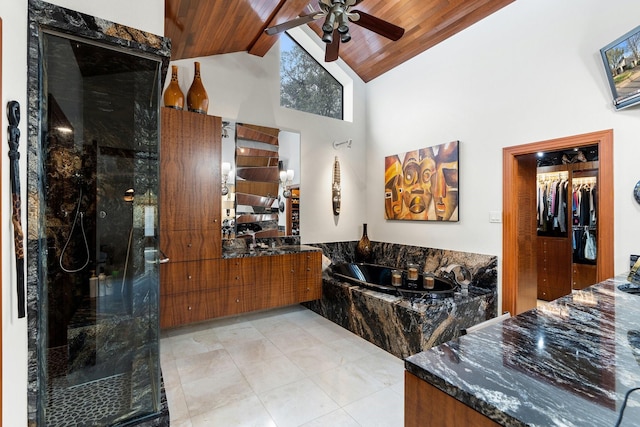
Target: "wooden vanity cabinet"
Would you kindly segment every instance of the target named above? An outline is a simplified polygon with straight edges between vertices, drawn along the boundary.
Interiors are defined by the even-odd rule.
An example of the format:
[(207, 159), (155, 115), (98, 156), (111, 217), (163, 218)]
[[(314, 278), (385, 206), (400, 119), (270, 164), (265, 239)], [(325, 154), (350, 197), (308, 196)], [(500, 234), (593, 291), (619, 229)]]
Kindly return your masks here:
[(321, 297), (322, 284), (321, 277), (321, 252), (303, 252), (292, 254), (186, 262), (168, 263), (161, 266), (161, 328), (168, 328), (241, 313), (278, 307), (317, 299)]
[(162, 108), (161, 146), (160, 225), (163, 250), (168, 257), (175, 260), (217, 258), (221, 258), (221, 229), (220, 225), (221, 211), (221, 174), (220, 170), (222, 118), (169, 108)]
[(321, 292), (321, 252), (302, 252), (293, 254), (222, 259), (221, 222), (221, 181), (220, 170), (221, 148), (221, 118), (163, 107), (162, 114), (160, 216), (160, 248), (169, 261), (160, 266), (160, 324), (163, 329), (236, 314), (288, 305), (320, 298)]
[(405, 427), (439, 426), (464, 427), (471, 426), (478, 427), (499, 427), (500, 425), (479, 412), (459, 401), (409, 372), (405, 371)]
[(249, 258), (243, 258), (244, 266), (244, 287), (253, 289), (252, 297), (255, 297), (253, 310), (266, 309), (318, 299), (321, 297), (322, 286), (321, 279), (321, 252), (305, 252), (300, 253)]

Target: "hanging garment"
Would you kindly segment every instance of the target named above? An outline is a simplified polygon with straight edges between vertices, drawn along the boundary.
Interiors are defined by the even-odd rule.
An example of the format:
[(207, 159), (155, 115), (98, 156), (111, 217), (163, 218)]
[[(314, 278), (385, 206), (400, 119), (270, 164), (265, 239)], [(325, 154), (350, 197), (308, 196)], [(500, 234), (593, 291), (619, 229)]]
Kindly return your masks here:
[(590, 198), (590, 190), (585, 185), (580, 191), (580, 218), (579, 225), (581, 226), (590, 225), (590, 211), (591, 207)]
[(566, 212), (567, 204), (567, 196), (568, 180), (561, 180), (559, 187), (559, 191), (557, 216), (557, 220), (560, 231), (564, 233), (567, 231), (566, 223), (566, 219), (567, 211)]
[(590, 220), (589, 225), (593, 227), (596, 226), (597, 220), (597, 193), (596, 186), (592, 184), (590, 194)]
[(585, 229), (585, 239), (584, 258), (588, 260), (592, 261), (596, 260), (597, 252), (595, 239), (592, 233)]

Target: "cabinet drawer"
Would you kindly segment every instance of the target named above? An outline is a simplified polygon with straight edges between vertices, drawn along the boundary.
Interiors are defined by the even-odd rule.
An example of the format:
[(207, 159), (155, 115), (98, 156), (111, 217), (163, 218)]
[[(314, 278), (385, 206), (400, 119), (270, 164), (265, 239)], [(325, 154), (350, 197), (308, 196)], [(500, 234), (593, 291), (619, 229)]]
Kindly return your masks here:
[(220, 230), (189, 230), (185, 231), (161, 231), (160, 238), (160, 246), (165, 255), (173, 262), (186, 261), (193, 261), (203, 259), (213, 259), (221, 257)]
[(161, 265), (161, 295), (168, 295), (177, 293), (190, 292), (198, 290), (212, 290), (223, 287), (239, 286), (242, 283), (240, 275), (223, 274), (227, 266), (224, 260), (210, 260), (179, 262), (171, 262)]
[(301, 259), (303, 263), (301, 272), (300, 273), (301, 281), (300, 279), (297, 285), (297, 298), (299, 302), (311, 301), (313, 300), (320, 299), (322, 295), (322, 277), (321, 254), (320, 252), (309, 252), (301, 254)]
[(573, 263), (573, 289), (582, 289), (591, 285), (597, 283), (597, 266), (595, 265)]
[(161, 298), (160, 311), (160, 324), (161, 328), (168, 328), (240, 313), (247, 311), (246, 307), (251, 305), (251, 301), (246, 301), (242, 286), (222, 288), (215, 290), (204, 290), (164, 296)]
[(553, 298), (551, 297), (551, 293), (548, 286), (542, 286), (538, 285), (537, 292), (537, 298), (541, 300), (547, 301), (551, 301)]

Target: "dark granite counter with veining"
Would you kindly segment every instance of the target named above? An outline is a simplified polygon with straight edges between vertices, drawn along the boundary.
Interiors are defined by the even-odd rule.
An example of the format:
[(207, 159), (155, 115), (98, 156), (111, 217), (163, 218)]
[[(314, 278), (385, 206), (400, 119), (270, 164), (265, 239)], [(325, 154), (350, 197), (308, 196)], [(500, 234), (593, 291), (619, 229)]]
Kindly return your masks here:
[[(406, 370), (502, 425), (515, 426), (615, 426), (626, 391), (640, 385), (640, 296), (619, 291), (618, 285), (627, 283), (625, 275), (592, 286), (557, 300), (542, 309), (535, 309), (476, 331), (407, 358), (405, 364)], [(621, 426), (640, 425), (640, 390), (630, 395)]]
[(301, 253), (306, 252), (317, 252), (321, 250), (317, 247), (299, 244), (269, 246), (267, 243), (262, 246), (258, 246), (254, 249), (249, 249), (245, 247), (231, 248), (224, 248), (222, 255), (224, 259), (247, 257), (269, 256)]

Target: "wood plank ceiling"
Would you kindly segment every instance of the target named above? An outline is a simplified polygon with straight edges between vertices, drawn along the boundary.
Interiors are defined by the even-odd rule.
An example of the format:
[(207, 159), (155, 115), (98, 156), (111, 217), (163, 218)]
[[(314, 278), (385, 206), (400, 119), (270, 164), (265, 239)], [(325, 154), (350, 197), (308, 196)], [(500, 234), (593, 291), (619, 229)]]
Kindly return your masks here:
[[(355, 8), (404, 28), (406, 32), (401, 39), (394, 42), (352, 23), (350, 27), (351, 41), (340, 45), (340, 58), (366, 82), (375, 78), (504, 7), (515, 0), (363, 0)], [(165, 0), (165, 36), (172, 38), (172, 60), (191, 58), (243, 51), (263, 57), (276, 41), (278, 36), (269, 36), (264, 33), (264, 29), (307, 13), (310, 0)], [(320, 36), (321, 19), (309, 24)], [(311, 0), (311, 6), (318, 10), (317, 0)]]

